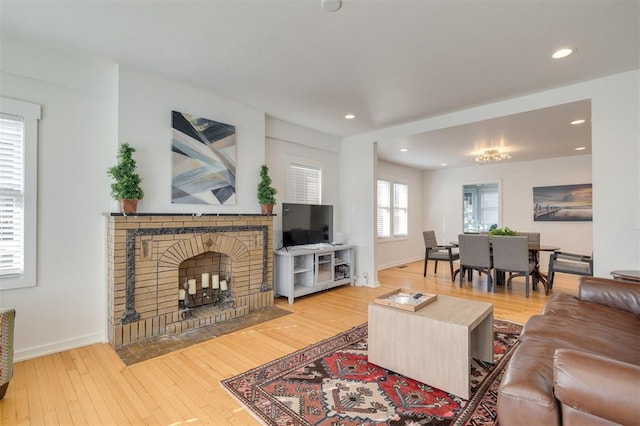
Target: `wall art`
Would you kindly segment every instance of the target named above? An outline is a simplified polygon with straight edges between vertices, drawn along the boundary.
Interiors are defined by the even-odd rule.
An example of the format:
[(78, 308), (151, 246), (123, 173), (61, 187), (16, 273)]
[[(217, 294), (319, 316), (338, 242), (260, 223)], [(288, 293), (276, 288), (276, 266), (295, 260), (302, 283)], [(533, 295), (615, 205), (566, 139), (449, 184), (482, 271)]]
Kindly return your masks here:
[(235, 126), (181, 112), (172, 111), (172, 203), (191, 204), (236, 205), (235, 181), (236, 177), (236, 149)]
[(566, 185), (539, 187), (533, 187), (533, 215), (534, 221), (592, 221), (593, 214), (592, 203), (592, 184), (579, 184), (575, 185)]

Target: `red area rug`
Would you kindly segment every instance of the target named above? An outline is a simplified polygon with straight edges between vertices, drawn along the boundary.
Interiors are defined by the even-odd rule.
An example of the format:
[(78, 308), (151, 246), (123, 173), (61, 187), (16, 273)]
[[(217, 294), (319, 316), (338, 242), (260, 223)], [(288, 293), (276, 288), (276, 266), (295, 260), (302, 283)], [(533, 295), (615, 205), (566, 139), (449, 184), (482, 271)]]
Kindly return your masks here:
[(247, 407), (263, 424), (272, 425), (483, 425), (497, 424), (496, 413), (497, 391), (505, 366), (517, 345), (522, 326), (511, 322), (494, 320), (494, 342), (495, 364), (474, 360), (471, 367), (472, 381), (471, 398), (467, 400), (371, 364), (367, 360), (367, 323), (333, 337), (221, 382), (226, 389)]

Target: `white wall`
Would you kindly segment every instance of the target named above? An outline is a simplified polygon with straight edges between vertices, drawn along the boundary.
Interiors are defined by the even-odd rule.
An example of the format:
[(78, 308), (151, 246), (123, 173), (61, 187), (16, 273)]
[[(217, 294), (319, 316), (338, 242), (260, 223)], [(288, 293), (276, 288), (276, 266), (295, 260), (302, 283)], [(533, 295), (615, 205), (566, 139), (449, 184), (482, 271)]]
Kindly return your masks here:
[(37, 287), (0, 291), (0, 306), (13, 307), (17, 310), (15, 330), (15, 359), (19, 360), (99, 341), (105, 340), (106, 307), (105, 290), (105, 223), (103, 213), (110, 209), (109, 182), (106, 171), (115, 158), (117, 65), (65, 55), (3, 38), (1, 45), (0, 95), (42, 105), (42, 118), (39, 123), (38, 157), (38, 206)]
[(640, 75), (640, 70), (607, 78), (594, 80), (588, 87), (592, 97), (592, 117), (597, 117), (597, 121), (592, 119), (594, 203), (597, 207), (594, 211), (594, 273), (599, 276), (609, 276), (610, 271), (618, 269), (640, 269), (640, 188)]
[[(349, 243), (356, 246), (355, 267), (356, 284), (373, 286), (377, 284), (376, 251), (377, 247), (375, 208), (375, 194), (377, 167), (377, 158), (376, 145), (368, 138), (348, 138), (343, 140), (340, 159), (341, 189), (340, 194), (340, 209), (339, 213), (343, 226), (347, 233)], [(362, 279), (364, 273), (368, 276), (367, 280)]]
[[(558, 185), (591, 183), (591, 154), (527, 162), (508, 162), (492, 165), (486, 165), (424, 172), (425, 197), (424, 202), (424, 223), (426, 228), (436, 230), (438, 236), (442, 235), (443, 222), (445, 230), (444, 241), (456, 241), (458, 234), (462, 233), (462, 185), (480, 182), (501, 182), (501, 226), (525, 232), (540, 232), (542, 244), (556, 245), (564, 251), (591, 255), (593, 248), (593, 229), (592, 222), (533, 222), (533, 214), (532, 187)], [(541, 268), (546, 271), (548, 263), (548, 254), (541, 253)]]
[[(265, 113), (252, 108), (188, 86), (129, 69), (121, 69), (115, 64), (71, 56), (3, 38), (0, 95), (42, 104), (42, 118), (39, 125), (38, 204), (38, 232), (37, 287), (0, 291), (0, 305), (16, 307), (15, 359), (19, 360), (106, 340), (105, 212), (117, 211), (116, 202), (110, 198), (110, 182), (105, 170), (115, 163), (118, 142), (128, 142), (138, 150), (135, 154), (145, 196), (139, 204), (139, 212), (189, 212), (256, 213), (260, 211), (255, 192), (259, 177), (259, 168), (265, 157)], [(171, 170), (171, 109), (206, 117), (235, 125), (237, 134), (237, 204), (233, 206), (172, 205), (170, 200)]]
[(388, 162), (378, 160), (377, 169), (377, 178), (408, 184), (409, 198), (408, 237), (400, 239), (385, 239), (377, 240), (376, 251), (376, 266), (378, 270), (424, 258), (424, 241), (422, 235), (422, 231), (435, 228), (423, 228), (423, 186), (422, 171)]
[[(260, 213), (260, 208), (256, 196), (260, 167), (265, 157), (265, 116), (263, 112), (205, 91), (149, 74), (121, 67), (119, 80), (118, 123), (118, 142), (129, 142), (137, 151), (134, 156), (138, 162), (138, 170), (143, 181), (142, 185), (145, 195), (138, 205), (138, 212), (225, 213)], [(171, 150), (171, 110), (187, 113), (236, 126), (236, 205), (215, 205), (171, 204), (172, 161)], [(117, 209), (114, 202), (112, 209)]]
[(267, 118), (266, 161), (272, 181), (272, 186), (278, 190), (276, 197), (277, 203), (274, 207), (274, 213), (278, 216), (274, 217), (274, 248), (278, 248), (281, 244), (282, 230), (282, 202), (288, 202), (286, 185), (287, 171), (288, 164), (298, 162), (313, 165), (322, 169), (323, 180), (322, 185), (322, 204), (334, 205), (334, 231), (346, 232), (341, 223), (338, 212), (340, 200), (340, 177), (339, 162), (340, 140), (336, 138), (291, 124), (274, 118)]
[[(640, 175), (638, 166), (640, 133), (640, 70), (628, 72), (490, 104), (343, 139), (343, 147), (352, 147), (351, 153), (357, 158), (357, 148), (361, 149), (361, 163), (348, 174), (343, 173), (343, 177), (373, 182), (375, 175), (375, 167), (363, 163), (375, 160), (365, 146), (373, 148), (376, 140), (400, 137), (536, 109), (587, 99), (592, 100), (592, 166), (594, 193), (593, 245), (595, 260), (595, 276), (608, 276), (612, 269), (640, 269), (640, 262), (639, 195)], [(372, 216), (375, 206), (374, 191), (366, 191), (358, 195), (358, 202), (349, 214), (351, 218)], [(370, 267), (375, 261), (375, 252), (362, 250), (356, 261), (356, 268)], [(369, 228), (360, 226), (355, 228), (355, 239), (366, 243), (371, 241)]]

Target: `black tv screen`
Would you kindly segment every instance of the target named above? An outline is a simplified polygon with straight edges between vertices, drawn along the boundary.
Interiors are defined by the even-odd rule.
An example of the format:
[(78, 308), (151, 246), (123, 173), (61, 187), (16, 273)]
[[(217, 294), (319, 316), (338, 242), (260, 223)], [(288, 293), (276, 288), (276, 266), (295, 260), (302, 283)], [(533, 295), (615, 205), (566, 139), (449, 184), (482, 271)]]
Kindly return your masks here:
[(286, 247), (298, 245), (325, 243), (331, 243), (333, 240), (333, 205), (319, 205), (303, 204), (283, 203), (282, 223), (283, 227), (283, 246)]

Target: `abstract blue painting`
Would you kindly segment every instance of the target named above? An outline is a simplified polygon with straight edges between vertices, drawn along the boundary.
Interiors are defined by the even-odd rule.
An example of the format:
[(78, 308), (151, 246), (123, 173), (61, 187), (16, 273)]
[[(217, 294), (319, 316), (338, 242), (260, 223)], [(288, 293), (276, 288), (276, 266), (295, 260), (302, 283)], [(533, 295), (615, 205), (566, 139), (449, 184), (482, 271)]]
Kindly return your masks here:
[(236, 149), (235, 126), (172, 110), (172, 203), (191, 204), (236, 205), (235, 181), (236, 175)]

